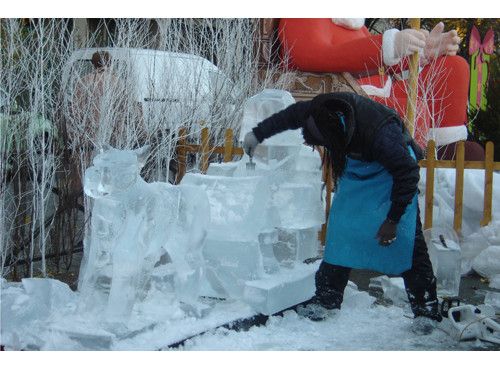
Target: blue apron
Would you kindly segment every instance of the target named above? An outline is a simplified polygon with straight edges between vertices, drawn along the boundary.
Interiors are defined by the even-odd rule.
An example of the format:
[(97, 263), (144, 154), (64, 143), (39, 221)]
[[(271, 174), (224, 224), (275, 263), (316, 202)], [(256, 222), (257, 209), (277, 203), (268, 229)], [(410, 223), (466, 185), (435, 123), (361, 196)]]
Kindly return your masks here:
[[(355, 160), (348, 157), (344, 174), (339, 180), (336, 192), (333, 199), (328, 222), (324, 260), (328, 263), (353, 268), (374, 270), (385, 274), (398, 275), (411, 268), (416, 226), (417, 208), (417, 194), (413, 199), (411, 204), (407, 206), (406, 210), (397, 226), (396, 240), (387, 247), (380, 246), (376, 237), (378, 229), (386, 218), (391, 205), (390, 196), (393, 183), (392, 177), (380, 163)], [(409, 148), (411, 155), (415, 158), (413, 150)]]

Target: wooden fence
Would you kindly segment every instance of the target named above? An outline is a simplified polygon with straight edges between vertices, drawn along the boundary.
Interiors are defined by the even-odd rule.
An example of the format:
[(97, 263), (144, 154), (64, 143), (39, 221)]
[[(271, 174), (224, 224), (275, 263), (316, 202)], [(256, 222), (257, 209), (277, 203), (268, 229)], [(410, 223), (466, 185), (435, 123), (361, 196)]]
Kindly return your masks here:
[(456, 160), (436, 160), (435, 155), (435, 142), (431, 140), (428, 144), (426, 159), (420, 161), (419, 165), (426, 169), (425, 213), (424, 220), (424, 229), (432, 228), (434, 191), (434, 176), (436, 168), (448, 168), (455, 169), (456, 173), (455, 180), (455, 186), (454, 219), (453, 226), (456, 232), (460, 235), (462, 227), (463, 206), (464, 172), (465, 169), (484, 169), (484, 194), (483, 217), (479, 224), (484, 227), (492, 221), (493, 183), (493, 170), (500, 170), (500, 162), (493, 162), (494, 146), (492, 142), (486, 143), (485, 157), (485, 161), (465, 161), (465, 145), (463, 141), (457, 144), (456, 156)]
[[(484, 169), (484, 200), (483, 217), (480, 221), (480, 226), (485, 226), (490, 223), (492, 219), (493, 185), (493, 171), (500, 170), (500, 162), (493, 162), (494, 145), (491, 141), (486, 144), (486, 155), (484, 161), (465, 161), (465, 143), (460, 141), (457, 145), (456, 160), (437, 160), (435, 156), (435, 142), (431, 140), (428, 144), (426, 158), (418, 162), (421, 168), (426, 168), (426, 188), (425, 193), (424, 230), (432, 227), (434, 192), (434, 176), (436, 168), (450, 168), (456, 170), (455, 191), (454, 218), (453, 226), (456, 232), (460, 235), (462, 226), (463, 207), (464, 169)], [(221, 154), (224, 162), (231, 162), (234, 156), (244, 154), (243, 148), (233, 146), (233, 129), (227, 129), (225, 133), (225, 142), (223, 147), (210, 147), (209, 138), (209, 128), (203, 128), (201, 132), (201, 144), (187, 144), (187, 130), (181, 129), (179, 133), (179, 141), (177, 145), (178, 169), (176, 183), (180, 182), (186, 171), (187, 153), (201, 153), (200, 172), (206, 173), (209, 163), (209, 158), (212, 153)], [(333, 189), (333, 183), (330, 168), (323, 168), (323, 179), (326, 189), (326, 194), (330, 194)], [(324, 224), (320, 232), (319, 238), (324, 246), (326, 235), (326, 224)], [(330, 210), (330, 197), (326, 196), (325, 212), (327, 221)], [(324, 155), (321, 148), (320, 155)]]
[(187, 144), (187, 140), (188, 135), (186, 129), (181, 128), (179, 132), (179, 139), (176, 150), (177, 154), (178, 168), (175, 184), (179, 184), (186, 172), (187, 158), (187, 153), (201, 153), (201, 158), (200, 171), (205, 174), (209, 165), (209, 158), (212, 153), (219, 154), (223, 154), (223, 162), (231, 162), (234, 155), (243, 155), (244, 153), (242, 148), (233, 146), (233, 141), (234, 135), (232, 129), (226, 129), (225, 134), (225, 141), (223, 147), (210, 147), (209, 138), (209, 129), (205, 127), (201, 132), (201, 144)]

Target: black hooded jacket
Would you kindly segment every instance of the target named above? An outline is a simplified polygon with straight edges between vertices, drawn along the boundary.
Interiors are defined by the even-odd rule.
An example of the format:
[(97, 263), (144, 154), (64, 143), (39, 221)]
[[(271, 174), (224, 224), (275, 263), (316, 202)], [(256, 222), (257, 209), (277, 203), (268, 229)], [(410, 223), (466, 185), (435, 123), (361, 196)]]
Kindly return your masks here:
[(346, 118), (347, 142), (347, 155), (352, 158), (369, 162), (376, 161), (383, 165), (393, 177), (393, 185), (391, 195), (392, 206), (386, 218), (398, 222), (416, 193), (419, 179), (419, 165), (411, 156), (407, 148), (408, 144), (414, 149), (417, 159), (421, 159), (421, 150), (408, 133), (396, 112), (389, 108), (372, 100), (356, 94), (343, 92), (339, 93), (322, 94), (309, 101), (298, 102), (264, 120), (253, 129), (254, 134), (260, 142), (280, 132), (290, 129), (296, 129), (304, 127), (317, 104), (324, 104), (327, 100), (330, 106), (343, 113)]

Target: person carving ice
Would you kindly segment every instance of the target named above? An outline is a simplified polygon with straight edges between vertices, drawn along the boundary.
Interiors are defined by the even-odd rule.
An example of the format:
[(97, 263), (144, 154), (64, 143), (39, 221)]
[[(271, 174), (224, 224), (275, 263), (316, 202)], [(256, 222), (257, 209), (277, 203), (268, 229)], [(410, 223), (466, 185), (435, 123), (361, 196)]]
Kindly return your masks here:
[[(372, 99), (395, 109), (401, 117), (405, 116), (407, 102), (408, 80), (403, 78), (408, 66), (407, 57), (417, 51), (420, 52), (421, 70), (419, 74), (419, 101), (417, 105), (417, 117), (415, 137), (418, 143), (424, 147), (429, 139), (435, 139), (438, 149), (438, 158), (443, 159), (450, 159), (454, 156), (456, 143), (467, 138), (467, 106), (469, 79), (469, 67), (465, 59), (456, 55), (460, 39), (455, 30), (445, 32), (443, 23), (438, 23), (431, 32), (413, 29), (390, 29), (379, 35), (372, 35), (364, 25), (364, 19), (328, 19), (280, 19), (278, 35), (285, 52), (290, 55), (291, 67), (302, 71), (319, 72), (349, 72), (358, 79), (359, 84)], [(466, 160), (484, 160), (484, 150), (478, 143), (466, 142)]]
[(319, 95), (310, 101), (298, 102), (265, 119), (245, 135), (243, 144), (246, 154), (252, 155), (257, 145), (266, 139), (282, 131), (301, 128), (306, 144), (324, 146), (327, 154), (326, 164), (332, 167), (335, 180), (335, 192), (329, 217), (324, 257), (315, 277), (316, 291), (314, 298), (300, 310), (311, 319), (318, 320), (327, 317), (330, 310), (340, 309), (351, 268), (371, 269), (388, 274), (399, 274), (403, 277), (411, 308), (418, 322), (423, 322), (425, 327), (433, 328), (431, 323), (442, 320), (438, 310), (435, 278), (422, 231), (417, 201), (417, 186), (419, 179), (419, 167), (415, 158), (421, 158), (421, 150), (408, 133), (399, 116), (395, 111), (370, 99), (351, 93), (332, 93)]

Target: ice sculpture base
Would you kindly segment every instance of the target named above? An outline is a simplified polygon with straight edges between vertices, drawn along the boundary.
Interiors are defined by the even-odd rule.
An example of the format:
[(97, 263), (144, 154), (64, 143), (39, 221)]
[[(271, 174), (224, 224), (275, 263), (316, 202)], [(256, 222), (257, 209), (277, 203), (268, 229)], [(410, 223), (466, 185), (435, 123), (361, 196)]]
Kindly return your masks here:
[(265, 278), (246, 282), (244, 292), (244, 301), (259, 313), (266, 315), (271, 315), (296, 305), (309, 299), (314, 295), (315, 289), (315, 274), (319, 266), (319, 261), (312, 264), (297, 264), (291, 269), (283, 269), (278, 273)]

